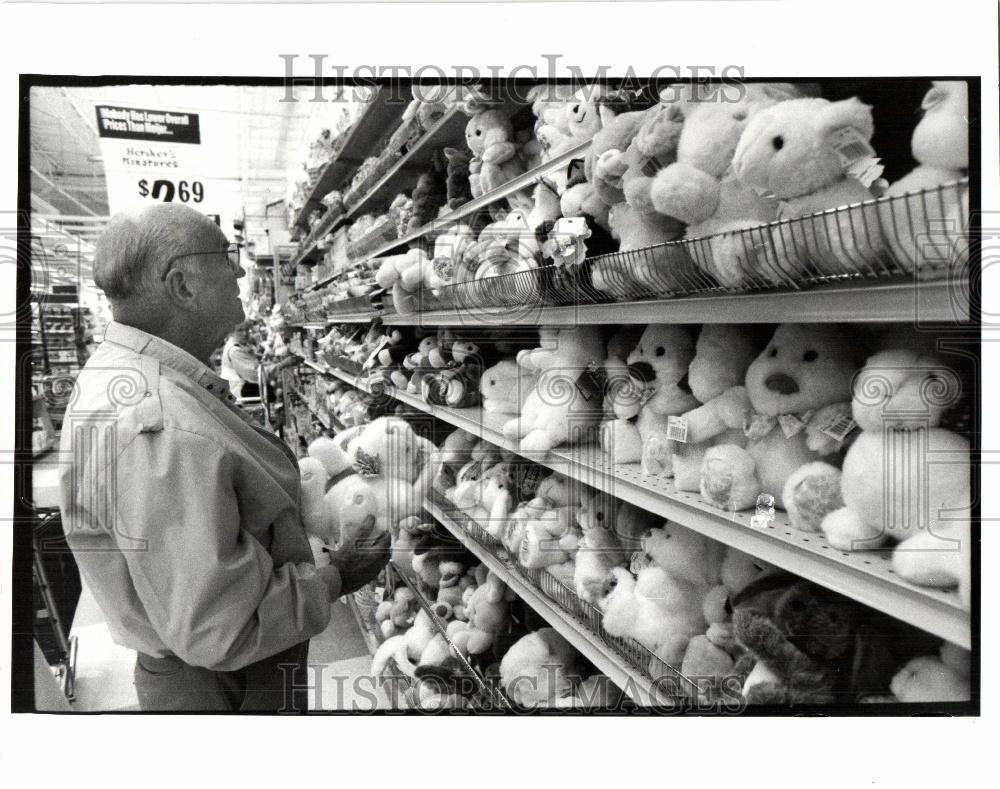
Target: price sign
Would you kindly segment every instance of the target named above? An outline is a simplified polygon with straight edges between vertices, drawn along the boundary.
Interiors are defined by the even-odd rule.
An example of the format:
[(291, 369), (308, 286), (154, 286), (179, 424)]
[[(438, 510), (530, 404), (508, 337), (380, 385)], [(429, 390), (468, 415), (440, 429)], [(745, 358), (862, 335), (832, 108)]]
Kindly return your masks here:
[(149, 179), (143, 178), (138, 181), (138, 194), (143, 197), (151, 196), (155, 200), (160, 200), (164, 202), (173, 202), (175, 198), (179, 202), (186, 203), (190, 202), (199, 203), (204, 199), (204, 184), (200, 181), (189, 182), (185, 180), (175, 182), (168, 179)]

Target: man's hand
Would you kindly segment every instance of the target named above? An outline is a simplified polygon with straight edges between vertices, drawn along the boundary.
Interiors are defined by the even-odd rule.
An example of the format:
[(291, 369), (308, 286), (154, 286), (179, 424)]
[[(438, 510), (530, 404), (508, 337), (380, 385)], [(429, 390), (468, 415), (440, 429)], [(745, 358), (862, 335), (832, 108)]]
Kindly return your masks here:
[(331, 564), (339, 572), (341, 585), (339, 597), (354, 592), (376, 577), (389, 561), (391, 537), (387, 532), (375, 537), (363, 537), (352, 545), (342, 547), (336, 552), (329, 552)]

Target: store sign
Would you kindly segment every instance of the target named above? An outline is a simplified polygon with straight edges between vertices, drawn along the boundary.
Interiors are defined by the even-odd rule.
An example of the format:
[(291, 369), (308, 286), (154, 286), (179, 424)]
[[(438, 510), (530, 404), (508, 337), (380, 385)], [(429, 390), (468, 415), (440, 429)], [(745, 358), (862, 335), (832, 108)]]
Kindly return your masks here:
[(204, 120), (198, 113), (169, 110), (97, 105), (95, 109), (106, 178), (110, 213), (139, 208), (158, 202), (179, 202), (214, 217), (227, 233), (241, 206), (240, 169), (231, 129), (223, 123), (214, 123), (210, 113)]

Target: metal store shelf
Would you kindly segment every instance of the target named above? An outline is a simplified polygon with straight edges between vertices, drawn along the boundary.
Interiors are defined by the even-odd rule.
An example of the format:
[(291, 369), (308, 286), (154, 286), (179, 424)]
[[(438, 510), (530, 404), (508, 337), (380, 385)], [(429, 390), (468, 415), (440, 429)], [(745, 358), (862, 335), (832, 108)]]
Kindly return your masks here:
[[(566, 167), (571, 160), (582, 157), (590, 146), (589, 141), (524, 174), (440, 217), (410, 233), (385, 243), (364, 257), (362, 262), (376, 258), (419, 239), (448, 228), (455, 223), (481, 209), (524, 189), (531, 188), (545, 176)], [(318, 289), (328, 284), (336, 277), (332, 277), (311, 285), (308, 289)]]
[[(912, 585), (892, 572), (889, 551), (842, 552), (830, 547), (824, 535), (793, 529), (783, 512), (764, 530), (749, 527), (751, 512), (725, 513), (707, 504), (696, 494), (675, 492), (671, 480), (643, 474), (639, 464), (608, 465), (599, 449), (556, 449), (537, 457), (520, 451), (516, 442), (507, 440), (500, 431), (507, 416), (489, 413), (478, 408), (456, 409), (427, 405), (420, 397), (387, 387), (386, 394), (510, 451), (637, 506), (762, 559), (891, 616), (964, 647), (971, 648), (970, 613), (963, 608), (956, 593)], [(364, 381), (335, 369), (328, 372), (365, 391), (371, 391)]]
[(666, 707), (675, 705), (676, 701), (664, 693), (662, 689), (628, 663), (618, 652), (578, 619), (560, 608), (557, 604), (467, 533), (452, 517), (433, 501), (425, 500), (424, 505), (426, 511), (446, 528), (490, 570), (494, 573), (584, 656), (640, 705)]
[(472, 665), (447, 636), (447, 623), (440, 619), (434, 612), (432, 607), (416, 585), (396, 564), (389, 562), (395, 573), (410, 589), (435, 627), (447, 642), (450, 648), (450, 653), (459, 660), (468, 675), (474, 678), (480, 691), (484, 698), (492, 699), (495, 708), (504, 711), (510, 711), (510, 704), (498, 686), (491, 685)]
[(850, 286), (828, 285), (801, 290), (710, 296), (693, 296), (670, 299), (551, 307), (526, 305), (520, 308), (471, 309), (456, 308), (401, 315), (386, 315), (382, 321), (387, 325), (460, 326), (468, 327), (525, 325), (572, 326), (589, 323), (619, 324), (626, 323), (774, 323), (779, 315), (782, 322), (870, 322), (876, 318), (880, 321), (922, 323), (934, 321), (962, 324), (970, 319), (968, 289), (947, 280), (934, 282), (915, 281), (895, 284)]
[(306, 229), (305, 221), (307, 216), (326, 195), (344, 181), (350, 174), (354, 172), (368, 154), (373, 139), (377, 137), (395, 121), (400, 121), (407, 102), (389, 102), (390, 91), (384, 88), (378, 88), (376, 94), (349, 131), (344, 145), (335, 157), (327, 164), (314, 187), (311, 194), (295, 219), (293, 225)]
[(373, 205), (382, 200), (386, 203), (397, 193), (414, 184), (421, 168), (428, 164), (434, 151), (443, 146), (464, 143), (465, 117), (457, 108), (453, 108), (419, 139), (361, 199), (347, 211), (341, 212), (329, 221), (323, 219), (306, 240), (294, 262), (298, 263), (311, 256), (320, 240), (328, 233), (372, 210)]

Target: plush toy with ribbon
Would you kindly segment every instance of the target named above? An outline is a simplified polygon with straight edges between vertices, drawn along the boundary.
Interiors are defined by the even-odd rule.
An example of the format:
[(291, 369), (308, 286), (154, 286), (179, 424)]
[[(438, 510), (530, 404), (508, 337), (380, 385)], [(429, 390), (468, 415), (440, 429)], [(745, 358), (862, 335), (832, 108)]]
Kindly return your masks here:
[[(727, 445), (713, 446), (706, 452), (702, 467), (700, 491), (706, 501), (724, 510), (737, 511), (753, 507), (761, 495), (778, 507), (787, 509), (790, 503), (801, 510), (830, 510), (839, 498), (838, 455), (851, 428), (849, 397), (852, 377), (856, 368), (855, 341), (845, 328), (836, 326), (784, 324), (777, 329), (767, 346), (747, 369), (745, 387), (753, 411), (746, 414), (744, 424), (747, 446)], [(821, 458), (833, 461), (827, 474), (810, 477), (804, 484), (789, 486), (788, 481), (799, 468)]]

